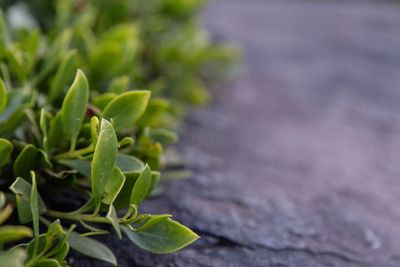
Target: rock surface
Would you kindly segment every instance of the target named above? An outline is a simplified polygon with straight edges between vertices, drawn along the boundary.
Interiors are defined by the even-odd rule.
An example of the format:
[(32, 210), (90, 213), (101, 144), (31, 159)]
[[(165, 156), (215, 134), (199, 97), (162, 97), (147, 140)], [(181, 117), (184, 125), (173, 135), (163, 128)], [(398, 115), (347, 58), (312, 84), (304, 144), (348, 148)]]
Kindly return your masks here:
[[(205, 15), (208, 27), (216, 34), (234, 42), (243, 48), (244, 56), (243, 70), (234, 83), (216, 91), (216, 103), (207, 109), (193, 112), (187, 126), (187, 132), (182, 141), (181, 151), (194, 175), (192, 179), (167, 184), (165, 194), (148, 202), (145, 209), (156, 213), (169, 212), (203, 236), (197, 243), (178, 253), (170, 255), (152, 255), (136, 249), (126, 240), (117, 243), (113, 238), (107, 237), (122, 266), (231, 267), (393, 267), (400, 265), (400, 3), (379, 1), (302, 1), (218, 0), (211, 5)], [(76, 259), (75, 266), (95, 266), (89, 259)]]

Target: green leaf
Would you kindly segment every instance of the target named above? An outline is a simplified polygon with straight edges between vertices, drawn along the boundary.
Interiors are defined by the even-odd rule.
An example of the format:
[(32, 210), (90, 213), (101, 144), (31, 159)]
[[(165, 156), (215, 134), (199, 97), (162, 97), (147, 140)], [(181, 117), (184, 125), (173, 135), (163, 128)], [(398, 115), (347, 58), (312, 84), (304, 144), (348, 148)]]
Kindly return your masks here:
[[(116, 75), (121, 68), (121, 61), (123, 56), (120, 45), (115, 43), (110, 43), (100, 42), (101, 45), (96, 47), (96, 49), (91, 51), (91, 56), (90, 63), (93, 73), (102, 78), (105, 79), (111, 78), (112, 76)], [(101, 77), (101, 75), (105, 75), (105, 77)]]
[(27, 96), (24, 91), (15, 89), (8, 93), (8, 104), (6, 108), (0, 115), (0, 134), (6, 133), (8, 132), (13, 133), (15, 129), (20, 126), (22, 121), (25, 119), (24, 110), (30, 106), (31, 104), (27, 102)]
[(62, 267), (58, 261), (54, 259), (40, 259), (36, 261), (35, 261), (30, 265), (28, 266), (35, 267)]
[(23, 226), (11, 226), (8, 225), (0, 227), (0, 243), (10, 242), (19, 240), (24, 238), (31, 237), (32, 237), (32, 231), (30, 228)]
[[(19, 221), (23, 224), (27, 223), (32, 221), (32, 214), (30, 205), (31, 191), (31, 185), (25, 180), (19, 177), (15, 181), (10, 187), (10, 190), (15, 194), (18, 210)], [(38, 199), (39, 213), (41, 214), (46, 211), (46, 207), (39, 194)]]
[[(123, 208), (127, 208), (130, 206), (130, 202), (132, 195), (133, 189), (138, 179), (141, 174), (141, 172), (135, 171), (131, 172), (128, 172), (124, 173), (126, 179), (124, 184), (116, 199), (113, 203), (114, 207), (118, 210)], [(148, 192), (146, 197), (149, 195), (156, 186), (159, 180), (159, 176), (160, 176), (159, 172), (151, 172), (151, 181)]]
[(112, 204), (121, 190), (123, 186), (125, 181), (125, 177), (123, 173), (118, 167), (114, 167), (114, 168), (111, 175), (108, 180), (105, 187), (105, 196), (103, 199), (103, 203), (108, 204), (108, 205)]
[[(45, 241), (45, 245), (43, 249), (47, 251), (48, 250), (52, 250), (53, 253), (59, 251), (57, 250), (62, 250), (63, 242), (66, 243), (66, 234), (63, 229), (60, 223), (60, 222), (59, 218), (49, 225), (47, 232), (43, 235), (40, 236), (43, 237)], [(54, 246), (54, 242), (55, 243), (58, 242), (57, 246)], [(60, 242), (57, 241), (60, 240)]]
[(114, 130), (111, 124), (106, 120), (102, 119), (101, 123), (99, 137), (95, 149), (91, 166), (92, 192), (93, 198), (96, 204), (99, 205), (103, 196), (105, 192), (105, 187), (107, 183), (109, 178), (112, 174), (114, 167), (117, 155), (118, 149), (118, 143), (116, 135)]
[(37, 148), (30, 144), (26, 146), (25, 146), (23, 150), (22, 150), (14, 162), (13, 167), (13, 172), (15, 176), (19, 176), (28, 179), (29, 175), (30, 175), (30, 171), (36, 169), (38, 165), (38, 159), (40, 155)]
[(49, 149), (52, 149), (60, 147), (66, 139), (64, 138), (62, 121), (61, 118), (61, 112), (57, 113), (55, 117), (51, 120), (49, 129), (48, 134), (47, 142)]
[(77, 71), (78, 65), (78, 56), (76, 50), (70, 50), (64, 57), (59, 68), (58, 69), (50, 88), (49, 93), (49, 100), (53, 101), (57, 100), (63, 96), (67, 85), (71, 83), (74, 76)]
[[(63, 263), (66, 256), (69, 250), (69, 246), (67, 240), (68, 235), (64, 232), (58, 219), (49, 226), (48, 230), (45, 234), (41, 234), (39, 237), (35, 238), (30, 242), (26, 245), (26, 250), (28, 254), (28, 263), (32, 264), (42, 260), (51, 259), (61, 264)], [(72, 231), (72, 228), (69, 229)]]
[(133, 145), (135, 141), (134, 140), (132, 137), (127, 137), (129, 136), (125, 137), (120, 141), (119, 142), (119, 146), (120, 148), (127, 147)]
[(137, 180), (141, 173), (136, 171), (134, 172), (124, 173), (126, 179), (124, 184), (120, 192), (115, 200), (113, 204), (116, 209), (118, 210), (124, 208), (128, 208), (130, 205), (130, 201), (132, 193), (133, 188)]
[(119, 130), (133, 125), (136, 120), (143, 114), (146, 109), (150, 96), (150, 91), (130, 91), (122, 94), (112, 100), (105, 108), (102, 115), (105, 118), (113, 121), (113, 124), (116, 130)]
[(56, 245), (60, 247), (52, 252), (54, 255), (51, 257), (58, 261), (60, 262), (64, 260), (67, 256), (69, 252), (70, 248), (69, 244), (67, 242), (63, 242), (62, 245)]
[(0, 252), (0, 263), (5, 267), (24, 267), (24, 263), (27, 256), (25, 251), (23, 249), (19, 248), (15, 249), (14, 249), (8, 252)]
[(26, 117), (29, 121), (31, 127), (30, 130), (31, 135), (35, 137), (37, 141), (41, 140), (41, 137), (39, 125), (37, 124), (36, 115), (33, 109), (26, 109), (25, 108), (24, 113)]
[[(27, 244), (26, 249), (28, 253), (28, 259), (29, 265), (35, 263), (39, 261), (41, 262), (40, 266), (47, 266), (42, 264), (46, 264), (47, 262), (41, 263), (42, 260), (50, 259), (54, 262), (55, 260), (60, 266), (64, 266), (65, 261), (64, 260), (67, 255), (69, 250), (69, 246), (67, 242), (68, 234), (74, 229), (75, 225), (71, 226), (66, 234), (60, 224), (60, 220), (56, 220), (50, 224), (46, 233), (41, 235), (33, 240)], [(51, 261), (47, 264), (53, 264)], [(37, 253), (34, 252), (37, 251)]]
[(143, 170), (145, 166), (143, 162), (139, 159), (135, 157), (130, 155), (118, 154), (116, 161), (116, 165), (125, 173), (126, 172), (141, 171)]
[(113, 92), (109, 92), (97, 96), (93, 99), (92, 104), (101, 110), (103, 110), (116, 96), (117, 98), (117, 94)]
[(111, 82), (108, 90), (109, 92), (113, 92), (119, 94), (121, 94), (127, 91), (128, 91), (129, 87), (130, 80), (129, 76), (123, 76), (119, 77), (113, 78)]
[(160, 124), (165, 115), (169, 110), (171, 108), (171, 104), (168, 100), (159, 98), (155, 99), (151, 99), (145, 112), (144, 113), (137, 122), (136, 124), (139, 126), (151, 126), (149, 127), (157, 126)]
[(8, 65), (12, 73), (20, 80), (25, 81), (28, 73), (27, 72), (27, 67), (23, 53), (24, 52), (14, 46), (13, 46), (7, 50), (6, 54)]
[(8, 102), (7, 90), (6, 89), (5, 85), (2, 79), (0, 77), (0, 113), (2, 113), (6, 107)]
[(134, 231), (139, 232), (146, 229), (162, 220), (164, 220), (173, 216), (169, 214), (152, 215), (150, 214), (142, 214), (138, 216), (137, 217), (132, 223), (130, 228)]
[(80, 131), (86, 111), (89, 95), (89, 85), (86, 77), (84, 73), (80, 70), (78, 70), (75, 79), (68, 92), (63, 102), (61, 109), (61, 117), (63, 128), (65, 133), (71, 141), (71, 148), (75, 147), (77, 137)]
[(109, 28), (111, 29), (103, 34), (96, 47), (90, 51), (90, 67), (94, 75), (103, 80), (115, 77), (115, 75), (123, 74), (133, 66), (138, 45), (138, 31), (135, 24), (125, 24), (123, 23)]
[(4, 16), (3, 11), (0, 11), (0, 51), (2, 52), (3, 48), (4, 50), (8, 42), (8, 32), (7, 25), (5, 21), (5, 17)]
[[(6, 198), (6, 194), (5, 196), (4, 192), (0, 191), (0, 210), (2, 210), (5, 206), (7, 202)], [(0, 223), (1, 225), (1, 220)]]
[(57, 36), (50, 46), (48, 51), (46, 51), (43, 66), (40, 71), (36, 77), (36, 82), (39, 82), (51, 72), (55, 68), (62, 58), (67, 52), (72, 38), (72, 33), (71, 29), (66, 29)]
[(151, 172), (150, 168), (146, 165), (146, 166), (137, 180), (133, 188), (131, 197), (130, 202), (130, 204), (138, 205), (139, 204), (147, 197), (152, 183)]
[(165, 129), (151, 129), (150, 131), (150, 135), (153, 140), (165, 146), (170, 144), (175, 143), (178, 141), (178, 137), (177, 134), (169, 130)]
[(100, 122), (99, 124), (99, 119), (95, 116), (93, 116), (90, 121), (90, 129), (92, 142), (93, 146), (96, 146), (98, 138), (98, 133)]
[(38, 53), (40, 42), (40, 34), (39, 30), (34, 30), (29, 32), (27, 36), (22, 41), (22, 47), (24, 50), (26, 52), (29, 66), (29, 71), (31, 71), (36, 59)]
[(117, 266), (117, 261), (114, 255), (111, 250), (101, 243), (93, 239), (86, 237), (81, 236), (75, 232), (71, 232), (68, 238), (68, 242), (73, 249), (82, 254), (90, 257), (104, 261), (110, 263), (115, 266)]
[(8, 205), (4, 207), (5, 208), (0, 211), (0, 224), (4, 223), (11, 215), (13, 211), (13, 208), (11, 204), (8, 204)]
[(11, 143), (5, 139), (1, 139), (0, 137), (0, 168), (7, 164), (10, 158), (11, 154), (13, 150), (13, 147)]
[(48, 119), (52, 117), (45, 111), (45, 109), (41, 109), (39, 124), (42, 134), (43, 138), (42, 143), (43, 143), (43, 147), (45, 151), (48, 151)]
[(119, 220), (115, 209), (113, 205), (110, 205), (109, 210), (106, 216), (106, 217), (109, 221), (115, 230), (119, 239), (122, 239), (121, 229), (119, 224)]
[(91, 232), (87, 232), (80, 235), (83, 236), (89, 236), (100, 235), (109, 234), (110, 232), (106, 230), (96, 227), (87, 223), (84, 222), (86, 221), (81, 220), (80, 222), (82, 226), (86, 229), (90, 231)]
[(47, 168), (51, 168), (52, 165), (48, 158), (47, 154), (42, 150), (38, 149), (34, 146), (28, 143), (20, 153), (14, 162), (13, 167), (13, 172), (15, 176), (19, 176), (29, 180), (30, 176), (30, 171), (36, 169), (40, 167)]
[(188, 228), (167, 217), (157, 220), (150, 220), (147, 225), (142, 226), (140, 231), (133, 231), (127, 227), (122, 227), (122, 229), (129, 239), (141, 248), (151, 252), (160, 254), (171, 253), (181, 249), (192, 243), (199, 238), (197, 235)]
[(146, 198), (150, 196), (150, 195), (157, 186), (160, 180), (160, 172), (155, 172), (154, 170), (151, 174), (151, 181), (147, 196), (146, 197)]
[(70, 167), (72, 169), (74, 169), (86, 177), (90, 177), (91, 173), (91, 164), (89, 161), (77, 159), (75, 160), (59, 160), (58, 162), (63, 165)]
[(32, 215), (32, 219), (34, 231), (35, 240), (33, 241), (35, 242), (34, 255), (35, 257), (37, 254), (38, 245), (39, 239), (38, 241), (39, 235), (39, 195), (37, 191), (36, 177), (35, 172), (31, 171), (32, 182), (30, 198), (30, 207)]

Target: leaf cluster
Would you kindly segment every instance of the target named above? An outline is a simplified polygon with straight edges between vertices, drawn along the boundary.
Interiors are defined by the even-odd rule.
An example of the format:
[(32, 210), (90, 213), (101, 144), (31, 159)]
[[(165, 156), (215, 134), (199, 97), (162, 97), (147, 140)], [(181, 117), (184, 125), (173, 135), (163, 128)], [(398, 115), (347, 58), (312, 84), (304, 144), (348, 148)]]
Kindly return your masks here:
[[(160, 173), (168, 161), (165, 155), (165, 147), (177, 141), (177, 136), (172, 130), (180, 118), (183, 108), (187, 105), (204, 103), (209, 96), (204, 84), (226, 70), (225, 64), (232, 61), (231, 49), (212, 45), (197, 21), (197, 15), (204, 2), (197, 0), (114, 1), (102, 0), (53, 0), (1, 2), (5, 14), (0, 14), (0, 224), (0, 263), (13, 267), (68, 266), (66, 258), (71, 247), (83, 254), (117, 265), (117, 261), (111, 250), (91, 236), (113, 233), (120, 238), (124, 235), (142, 249), (155, 253), (172, 253), (192, 243), (199, 237), (187, 227), (175, 221), (167, 214), (156, 215), (141, 213), (139, 208), (143, 201), (156, 192), (160, 179)], [(8, 16), (16, 10), (28, 19), (30, 23), (16, 22)], [(16, 225), (5, 224), (7, 219)]]

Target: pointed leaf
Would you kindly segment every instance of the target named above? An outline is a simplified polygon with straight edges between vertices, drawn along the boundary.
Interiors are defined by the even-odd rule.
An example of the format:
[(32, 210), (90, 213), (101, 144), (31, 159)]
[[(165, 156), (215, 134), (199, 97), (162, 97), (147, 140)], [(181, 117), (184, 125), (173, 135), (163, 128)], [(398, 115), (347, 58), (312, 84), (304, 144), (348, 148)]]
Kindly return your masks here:
[(134, 186), (137, 180), (141, 173), (136, 171), (134, 172), (124, 173), (125, 177), (126, 178), (123, 186), (120, 192), (117, 197), (113, 203), (114, 207), (118, 210), (124, 208), (128, 208), (130, 205), (130, 201), (133, 189)]
[(95, 116), (93, 116), (90, 121), (90, 125), (91, 137), (93, 146), (96, 146), (98, 138), (98, 133), (100, 124), (99, 119)]
[(89, 93), (89, 85), (86, 77), (84, 73), (80, 70), (78, 70), (75, 79), (68, 92), (63, 102), (61, 110), (61, 118), (64, 131), (68, 137), (71, 141), (71, 147), (74, 148), (75, 147), (76, 139), (78, 135), (81, 128), (86, 111), (88, 101)]
[(142, 227), (142, 230), (138, 231), (133, 231), (126, 227), (121, 227), (130, 240), (143, 249), (155, 253), (162, 254), (175, 252), (192, 243), (199, 238), (197, 235), (188, 228), (169, 218), (167, 217), (158, 220), (150, 221), (149, 225)]
[(103, 203), (107, 204), (108, 205), (112, 204), (118, 195), (121, 190), (123, 186), (125, 181), (125, 177), (123, 173), (118, 167), (114, 167), (114, 168), (111, 175), (108, 180), (105, 187), (105, 196), (103, 199)]
[(37, 191), (36, 177), (35, 172), (31, 171), (32, 182), (30, 200), (30, 206), (32, 215), (32, 219), (34, 232), (34, 238), (35, 236), (34, 243), (35, 243), (34, 256), (36, 256), (38, 247), (39, 237), (39, 195)]
[(150, 96), (150, 91), (130, 91), (122, 94), (112, 100), (105, 108), (102, 114), (103, 117), (110, 120), (112, 119), (114, 126), (116, 130), (122, 129), (133, 125), (136, 120), (143, 114), (147, 106)]
[(81, 236), (75, 232), (71, 232), (68, 238), (68, 242), (73, 249), (82, 254), (90, 257), (104, 261), (110, 263), (115, 266), (117, 266), (117, 261), (114, 255), (110, 249), (101, 243), (91, 238)]
[[(18, 177), (12, 185), (10, 186), (10, 190), (16, 195), (16, 199), (18, 211), (19, 221), (23, 224), (27, 223), (32, 221), (32, 216), (30, 204), (31, 192), (31, 185), (25, 180), (19, 177)], [(46, 207), (39, 194), (38, 199), (39, 211), (40, 215), (46, 211)]]
[(130, 204), (138, 205), (139, 204), (148, 196), (148, 193), (152, 183), (151, 172), (150, 168), (146, 165), (145, 169), (142, 172), (135, 184), (133, 188), (131, 197), (130, 202)]
[(118, 150), (118, 143), (116, 135), (114, 130), (111, 124), (106, 120), (102, 119), (101, 123), (99, 137), (95, 149), (91, 166), (92, 191), (94, 202), (95, 200), (96, 205), (99, 205), (105, 191), (105, 187), (109, 178), (112, 174), (116, 159)]
[(145, 166), (143, 162), (139, 159), (135, 157), (130, 155), (118, 154), (116, 161), (116, 165), (122, 170), (120, 171), (126, 172), (141, 171), (143, 170)]
[[(124, 173), (126, 179), (124, 184), (122, 188), (117, 197), (113, 203), (113, 204), (117, 211), (123, 208), (127, 208), (130, 206), (130, 202), (132, 195), (133, 189), (138, 179), (141, 174), (141, 172), (135, 171), (131, 172), (128, 172)], [(159, 180), (160, 173), (158, 172), (151, 172), (151, 181), (149, 189), (146, 198), (156, 187)]]
[(58, 69), (50, 88), (49, 95), (49, 99), (52, 101), (58, 100), (59, 98), (63, 96), (66, 86), (71, 83), (72, 79), (73, 79), (78, 67), (78, 58), (76, 50), (72, 50), (67, 53), (64, 57), (60, 66)]

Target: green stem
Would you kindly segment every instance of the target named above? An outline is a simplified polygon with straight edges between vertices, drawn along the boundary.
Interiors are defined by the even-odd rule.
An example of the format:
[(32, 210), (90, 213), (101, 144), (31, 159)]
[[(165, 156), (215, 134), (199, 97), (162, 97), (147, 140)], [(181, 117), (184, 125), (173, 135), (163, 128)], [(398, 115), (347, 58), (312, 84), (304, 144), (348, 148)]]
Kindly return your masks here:
[(98, 223), (105, 223), (109, 224), (109, 222), (107, 218), (102, 217), (94, 216), (90, 214), (82, 214), (63, 212), (51, 210), (47, 210), (46, 215), (52, 217), (70, 220), (78, 221), (82, 220), (82, 221)]
[(75, 137), (71, 139), (70, 146), (70, 150), (69, 151), (71, 152), (75, 150), (76, 146), (77, 137)]
[(93, 145), (91, 145), (87, 147), (82, 149), (76, 150), (71, 151), (57, 155), (54, 157), (56, 160), (69, 159), (73, 158), (77, 158), (80, 156), (90, 153), (94, 151), (94, 149)]

